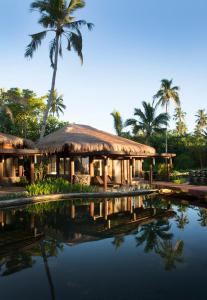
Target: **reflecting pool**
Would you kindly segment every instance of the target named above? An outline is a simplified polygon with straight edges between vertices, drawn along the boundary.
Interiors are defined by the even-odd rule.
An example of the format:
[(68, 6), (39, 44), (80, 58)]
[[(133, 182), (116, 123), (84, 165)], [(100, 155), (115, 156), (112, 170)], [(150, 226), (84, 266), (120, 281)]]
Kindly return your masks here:
[(206, 290), (207, 266), (207, 209), (165, 199), (157, 198), (130, 197), (117, 199), (97, 200), (79, 200), (47, 203), (18, 208), (0, 210), (0, 300), (65, 299), (98, 299), (131, 299), (151, 299), (155, 300), (170, 299), (207, 299)]

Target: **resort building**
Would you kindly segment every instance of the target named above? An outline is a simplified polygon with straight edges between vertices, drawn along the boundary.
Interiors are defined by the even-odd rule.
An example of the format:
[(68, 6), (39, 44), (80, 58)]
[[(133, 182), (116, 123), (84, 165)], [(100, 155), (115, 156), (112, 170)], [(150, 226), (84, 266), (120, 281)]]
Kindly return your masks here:
[(43, 155), (48, 156), (50, 163), (49, 162), (48, 173), (52, 176), (62, 176), (68, 178), (72, 184), (73, 182), (100, 184), (106, 189), (109, 184), (118, 184), (123, 185), (132, 183), (133, 179), (142, 175), (142, 164), (144, 159), (150, 159), (150, 166), (152, 166), (154, 157), (156, 157), (156, 153), (155, 149), (146, 145), (140, 144), (133, 141), (101, 131), (89, 126), (84, 125), (70, 124), (43, 138), (37, 145), (37, 147)]
[(34, 182), (34, 159), (39, 151), (35, 147), (34, 143), (29, 140), (20, 138), (12, 135), (6, 134), (0, 132), (0, 185), (16, 183), (20, 182), (20, 180), (26, 176), (29, 178), (30, 182)]

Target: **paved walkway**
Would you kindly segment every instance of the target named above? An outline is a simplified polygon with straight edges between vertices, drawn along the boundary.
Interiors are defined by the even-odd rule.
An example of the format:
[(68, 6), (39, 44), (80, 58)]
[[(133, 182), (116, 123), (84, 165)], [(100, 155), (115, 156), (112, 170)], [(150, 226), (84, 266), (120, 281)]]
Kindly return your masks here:
[(202, 186), (183, 184), (177, 184), (170, 182), (165, 182), (153, 181), (153, 186), (159, 189), (169, 189), (175, 191), (177, 191), (194, 196), (199, 198), (203, 198), (207, 199), (207, 186)]

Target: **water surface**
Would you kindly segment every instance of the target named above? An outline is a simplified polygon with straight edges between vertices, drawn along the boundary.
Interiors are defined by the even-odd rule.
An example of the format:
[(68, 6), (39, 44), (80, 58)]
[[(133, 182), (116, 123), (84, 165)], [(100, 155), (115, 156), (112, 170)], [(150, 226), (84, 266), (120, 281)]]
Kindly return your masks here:
[(20, 209), (0, 210), (0, 300), (69, 299), (75, 300), (84, 299), (145, 299), (161, 300), (166, 299), (206, 299), (207, 257), (207, 209), (184, 204), (177, 204), (172, 201), (162, 199), (136, 197), (102, 200), (75, 200), (28, 206)]

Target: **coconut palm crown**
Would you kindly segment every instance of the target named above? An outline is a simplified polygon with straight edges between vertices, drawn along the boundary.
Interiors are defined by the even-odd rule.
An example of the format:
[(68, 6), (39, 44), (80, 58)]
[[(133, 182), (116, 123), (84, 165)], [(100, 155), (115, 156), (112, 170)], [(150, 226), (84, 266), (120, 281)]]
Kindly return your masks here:
[(74, 50), (80, 58), (82, 64), (83, 60), (82, 47), (82, 39), (81, 28), (86, 25), (89, 30), (93, 29), (93, 24), (89, 23), (84, 20), (77, 20), (74, 16), (74, 12), (79, 9), (83, 8), (85, 5), (85, 0), (70, 0), (69, 2), (66, 0), (40, 0), (38, 1), (33, 1), (31, 4), (31, 11), (37, 11), (41, 14), (38, 22), (44, 29), (43, 31), (31, 35), (31, 41), (28, 45), (26, 49), (25, 56), (32, 58), (35, 51), (36, 51), (48, 34), (53, 35), (53, 36), (50, 42), (49, 55), (53, 72), (52, 82), (48, 101), (43, 120), (42, 131), (41, 129), (40, 139), (44, 136), (47, 119), (51, 106), (53, 94), (54, 93), (56, 77), (58, 61), (58, 57), (63, 55), (63, 39), (66, 43), (65, 46), (68, 51)]
[(50, 112), (53, 116), (54, 118), (55, 114), (59, 119), (60, 113), (64, 114), (64, 110), (66, 109), (66, 105), (64, 104), (63, 95), (58, 95), (57, 90), (54, 90), (52, 101), (51, 105)]
[[(168, 107), (171, 101), (172, 102), (173, 102), (175, 106), (179, 107), (180, 105), (179, 91), (179, 87), (177, 86), (173, 86), (173, 80), (171, 80), (163, 79), (162, 81), (161, 79), (161, 84), (160, 88), (156, 94), (154, 96), (154, 101), (157, 100), (157, 104), (163, 106), (165, 106), (166, 110), (166, 115), (168, 112)], [(166, 145), (165, 150), (167, 154), (168, 151), (168, 129), (166, 125)]]
[(141, 109), (135, 108), (134, 111), (134, 116), (138, 118), (136, 119), (132, 118), (127, 120), (125, 125), (128, 126), (132, 126), (133, 133), (136, 135), (140, 133), (144, 135), (146, 139), (146, 140), (155, 133), (162, 133), (164, 130), (163, 126), (166, 126), (168, 122), (169, 118), (168, 113), (167, 115), (164, 113), (156, 114), (157, 108), (157, 106), (153, 106), (149, 103), (148, 103), (144, 101), (142, 102), (143, 110)]
[(122, 136), (123, 131), (124, 127), (124, 123), (120, 113), (120, 112), (115, 110), (110, 114), (113, 118), (114, 124), (114, 128), (116, 132), (116, 133), (118, 136)]

